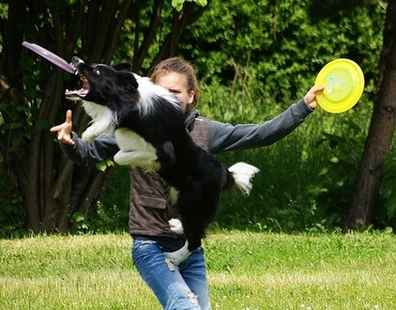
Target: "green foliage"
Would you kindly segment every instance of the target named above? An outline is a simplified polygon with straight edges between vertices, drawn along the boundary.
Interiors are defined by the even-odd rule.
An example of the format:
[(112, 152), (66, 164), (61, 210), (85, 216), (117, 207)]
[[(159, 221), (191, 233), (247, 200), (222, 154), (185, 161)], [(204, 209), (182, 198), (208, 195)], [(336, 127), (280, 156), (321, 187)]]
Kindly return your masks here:
[(87, 224), (87, 221), (85, 215), (79, 212), (75, 212), (72, 216), (71, 220), (75, 225), (78, 232), (82, 233), (87, 231), (89, 227)]
[[(221, 226), (249, 226), (259, 230), (290, 231), (309, 229), (324, 229), (342, 223), (370, 119), (378, 72), (378, 61), (382, 43), (382, 33), (385, 11), (377, 0), (366, 0), (351, 10), (332, 10), (325, 20), (311, 20), (307, 8), (311, 2), (307, 0), (289, 1), (252, 1), (227, 0), (211, 2), (201, 18), (184, 32), (178, 47), (178, 54), (193, 63), (200, 78), (202, 95), (199, 108), (203, 116), (228, 123), (260, 123), (281, 113), (293, 102), (299, 100), (314, 83), (315, 76), (326, 63), (338, 57), (346, 57), (354, 60), (362, 67), (366, 82), (364, 95), (360, 103), (350, 111), (341, 115), (329, 115), (319, 109), (299, 128), (287, 138), (268, 148), (219, 155), (220, 160), (230, 165), (241, 160), (257, 165), (261, 170), (254, 180), (254, 188), (250, 197), (223, 195), (223, 203), (215, 224)], [(24, 82), (24, 101), (17, 109), (0, 98), (0, 111), (4, 117), (0, 121), (0, 134), (13, 133), (8, 151), (23, 158), (28, 150), (26, 143), (37, 130), (47, 129), (51, 125), (38, 118), (43, 94), (47, 89), (51, 65), (41, 58), (25, 51), (20, 60), (22, 75), (27, 77)], [(105, 231), (126, 229), (129, 204), (129, 177), (127, 169), (117, 168), (118, 172), (98, 202), (96, 212), (88, 217), (76, 212), (73, 223), (81, 230)], [(386, 164), (377, 221), (382, 226), (388, 226), (395, 216), (396, 204), (394, 199), (393, 178), (396, 172), (394, 149)], [(22, 203), (18, 194), (2, 198), (0, 224), (5, 232), (23, 225)], [(133, 46), (136, 24), (132, 17), (123, 26), (115, 59), (128, 60), (133, 59)], [(148, 70), (150, 62), (164, 41), (170, 27), (171, 3), (166, 2), (160, 26), (141, 71)], [(37, 16), (21, 25), (30, 41), (40, 42), (36, 26), (41, 16)], [(151, 2), (145, 2), (141, 11), (140, 25), (143, 34), (148, 28)], [(6, 18), (7, 5), (1, 4), (0, 17)], [(66, 88), (70, 83), (70, 74), (62, 73)], [(76, 0), (62, 1), (63, 6), (69, 8)], [(80, 49), (84, 31), (77, 29), (76, 33), (81, 37), (78, 44)], [(195, 1), (202, 6), (206, 1)], [(99, 169), (107, 168), (104, 163)], [(1, 175), (2, 182), (8, 184)]]
[(112, 160), (109, 160), (96, 164), (96, 168), (101, 171), (103, 172), (109, 167), (114, 167), (115, 165), (115, 164)]
[[(130, 202), (129, 198), (130, 186), (129, 167), (122, 166), (118, 166), (114, 175), (109, 183), (104, 190), (96, 206), (94, 213), (83, 219), (82, 222), (90, 232), (105, 232), (126, 231), (129, 217), (129, 212)], [(79, 229), (81, 233), (85, 229)]]
[(181, 11), (184, 3), (188, 1), (189, 2), (195, 2), (201, 6), (206, 6), (207, 4), (207, 0), (172, 0), (172, 5), (177, 11)]
[[(246, 122), (259, 123), (280, 113), (292, 102), (297, 100), (312, 86), (316, 75), (324, 64), (336, 58), (343, 57), (353, 59), (362, 67), (366, 82), (365, 93), (359, 104), (352, 110), (342, 115), (333, 116), (319, 111), (290, 136), (267, 149), (248, 151), (238, 154), (227, 154), (219, 158), (231, 164), (238, 159), (255, 163), (263, 170), (255, 179), (253, 192), (246, 202), (245, 198), (223, 198), (224, 209), (219, 210), (218, 223), (222, 225), (241, 225), (251, 222), (253, 226), (274, 230), (288, 231), (335, 225), (342, 225), (370, 119), (372, 104), (374, 97), (385, 10), (377, 1), (368, 1), (352, 10), (332, 11), (328, 18), (320, 20), (310, 20), (305, 4), (309, 1), (293, 2), (278, 2), (270, 7), (263, 2), (229, 1), (233, 4), (222, 2), (213, 2), (198, 23), (201, 27), (190, 28), (178, 50), (195, 64), (203, 82), (201, 110), (203, 115), (213, 119), (236, 124)], [(257, 188), (262, 189), (260, 193), (256, 193)]]
[(23, 202), (23, 198), (20, 194), (13, 192), (13, 184), (8, 183), (7, 178), (3, 175), (4, 171), (0, 169), (0, 185), (2, 190), (0, 192), (1, 209), (0, 216), (0, 238), (8, 237), (14, 232), (20, 230), (24, 225), (24, 219), (26, 215), (26, 210)]
[[(253, 181), (254, 186), (250, 196), (224, 194), (222, 198), (222, 206), (216, 218), (216, 225), (222, 227), (249, 227), (254, 230), (289, 231), (302, 231), (308, 229), (326, 230), (343, 225), (348, 203), (368, 128), (372, 106), (366, 94), (359, 103), (348, 112), (338, 115), (329, 114), (319, 108), (298, 128), (286, 138), (269, 147), (222, 154), (217, 157), (228, 166), (241, 160), (260, 167), (260, 173), (256, 175)], [(245, 96), (239, 92), (230, 97), (229, 90), (225, 87), (202, 85), (201, 114), (210, 118), (232, 123), (259, 123), (272, 118), (283, 111), (281, 106), (287, 106), (292, 103), (285, 102), (280, 105), (266, 103), (260, 92), (252, 87), (247, 89)]]
[(380, 198), (377, 207), (376, 226), (380, 227), (384, 227), (389, 226), (396, 230), (396, 196), (395, 188), (396, 174), (396, 150), (394, 146), (392, 146), (390, 153), (389, 153), (385, 164), (383, 180), (382, 179), (380, 190)]
[[(217, 157), (228, 166), (240, 160), (259, 166), (261, 172), (255, 177), (253, 190), (250, 196), (223, 194), (222, 205), (216, 219), (215, 225), (219, 227), (248, 227), (255, 230), (285, 231), (324, 230), (342, 226), (369, 124), (378, 70), (377, 66), (381, 44), (384, 9), (375, 1), (370, 1), (354, 10), (340, 12), (329, 19), (320, 21), (310, 21), (306, 7), (307, 1), (293, 2), (282, 2), (272, 5), (259, 1), (244, 2), (231, 0), (225, 2), (214, 1), (195, 26), (188, 29), (179, 46), (179, 53), (194, 64), (201, 80), (201, 101), (199, 107), (202, 116), (228, 123), (261, 123), (278, 115), (292, 103), (298, 101), (313, 84), (316, 75), (325, 63), (339, 57), (349, 57), (360, 64), (365, 74), (366, 84), (364, 95), (358, 105), (346, 113), (339, 115), (331, 115), (318, 109), (304, 124), (288, 137), (272, 146), (260, 149), (221, 154)], [(103, 198), (103, 220), (113, 213), (113, 202)], [(118, 197), (124, 197), (124, 207), (129, 195), (115, 189)], [(123, 182), (128, 182), (129, 176), (125, 173)], [(394, 193), (389, 185), (389, 198)]]
[(319, 21), (315, 23), (310, 21), (307, 10), (308, 1), (279, 1), (270, 6), (266, 1), (246, 1), (231, 0), (227, 1), (215, 1), (209, 5), (209, 8), (198, 21), (195, 27), (188, 29), (179, 47), (179, 53), (196, 64), (201, 79), (209, 85), (238, 83), (240, 91), (249, 85), (257, 85), (263, 96), (272, 103), (290, 101), (302, 95), (314, 82), (315, 76), (326, 63), (336, 58), (345, 57), (355, 60), (362, 67), (368, 85), (377, 77), (379, 52), (382, 44), (381, 37), (385, 11), (375, 0), (367, 1), (367, 5), (345, 12), (340, 12), (336, 19)]
[(323, 131), (323, 138), (317, 141), (317, 147), (322, 146), (322, 149), (327, 151), (322, 155), (323, 157), (322, 168), (318, 175), (316, 182), (308, 187), (308, 191), (312, 196), (312, 200), (320, 207), (318, 211), (321, 216), (326, 220), (328, 224), (334, 225), (343, 226), (348, 208), (349, 199), (351, 195), (353, 187), (357, 169), (363, 149), (364, 141), (367, 131), (362, 125), (356, 122), (360, 121), (358, 110), (362, 110), (357, 108), (348, 112), (348, 118), (342, 118), (336, 127), (329, 131)]

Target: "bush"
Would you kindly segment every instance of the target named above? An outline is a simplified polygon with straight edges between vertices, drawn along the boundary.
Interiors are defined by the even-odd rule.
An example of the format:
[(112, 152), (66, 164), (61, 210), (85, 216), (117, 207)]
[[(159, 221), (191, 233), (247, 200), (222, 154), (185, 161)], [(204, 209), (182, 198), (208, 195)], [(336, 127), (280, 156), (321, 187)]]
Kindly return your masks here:
[(0, 238), (7, 237), (13, 234), (17, 233), (23, 229), (25, 224), (24, 219), (26, 216), (26, 210), (23, 203), (23, 199), (21, 195), (17, 193), (13, 190), (13, 186), (5, 180), (7, 180), (2, 169), (0, 169), (0, 186), (2, 190), (0, 192), (1, 209), (0, 216)]

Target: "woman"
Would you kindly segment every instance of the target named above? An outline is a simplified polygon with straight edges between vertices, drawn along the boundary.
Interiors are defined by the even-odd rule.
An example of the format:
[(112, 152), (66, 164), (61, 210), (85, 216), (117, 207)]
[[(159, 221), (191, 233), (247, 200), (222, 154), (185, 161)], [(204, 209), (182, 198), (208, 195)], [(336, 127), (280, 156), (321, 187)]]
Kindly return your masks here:
[[(153, 291), (164, 309), (199, 309), (206, 310), (210, 308), (205, 262), (202, 248), (195, 249), (183, 262), (174, 262), (164, 253), (174, 252), (182, 248), (185, 242), (183, 237), (171, 231), (167, 220), (178, 216), (173, 208), (166, 200), (168, 190), (164, 181), (154, 172), (146, 173), (139, 169), (132, 168), (131, 173), (131, 196), (129, 227), (130, 233), (133, 239), (132, 258), (141, 276)], [(179, 100), (185, 116), (185, 126), (196, 143), (212, 154), (228, 151), (259, 147), (269, 145), (281, 139), (294, 130), (317, 106), (314, 94), (324, 87), (312, 87), (302, 100), (292, 105), (284, 112), (275, 118), (260, 125), (247, 124), (234, 126), (202, 118), (193, 108), (197, 105), (199, 92), (197, 80), (192, 66), (179, 58), (170, 58), (160, 63), (154, 70), (151, 76), (153, 82), (172, 92)], [(114, 135), (102, 135), (92, 143), (86, 144), (79, 139), (76, 133), (72, 132), (72, 113), (68, 110), (65, 123), (51, 128), (51, 132), (57, 132), (62, 150), (72, 160), (81, 165), (91, 165), (111, 158), (118, 150)]]

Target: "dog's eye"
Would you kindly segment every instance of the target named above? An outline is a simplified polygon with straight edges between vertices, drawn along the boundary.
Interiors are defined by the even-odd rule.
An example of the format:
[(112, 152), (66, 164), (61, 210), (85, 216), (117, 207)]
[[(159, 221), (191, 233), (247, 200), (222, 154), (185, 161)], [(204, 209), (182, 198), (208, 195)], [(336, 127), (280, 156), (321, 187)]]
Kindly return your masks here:
[(98, 75), (102, 74), (101, 73), (99, 68), (95, 68), (94, 70), (94, 74)]

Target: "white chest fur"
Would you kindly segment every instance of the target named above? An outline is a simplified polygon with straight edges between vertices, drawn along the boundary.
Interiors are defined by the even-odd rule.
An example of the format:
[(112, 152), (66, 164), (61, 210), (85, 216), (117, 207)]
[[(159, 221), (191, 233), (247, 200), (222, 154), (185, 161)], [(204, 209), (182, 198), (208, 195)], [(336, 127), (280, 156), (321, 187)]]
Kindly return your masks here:
[(122, 165), (127, 165), (135, 167), (140, 167), (148, 171), (156, 170), (160, 170), (160, 164), (157, 159), (156, 149), (149, 143), (136, 133), (125, 128), (120, 128), (115, 130), (115, 137), (120, 151), (115, 155), (114, 159), (117, 164)]
[(82, 135), (82, 140), (87, 143), (91, 142), (97, 138), (101, 134), (106, 132), (109, 133), (114, 131), (114, 127), (113, 114), (110, 109), (104, 106), (99, 105), (93, 102), (88, 101), (84, 101), (83, 106), (88, 115), (90, 115), (94, 123), (84, 131)]

